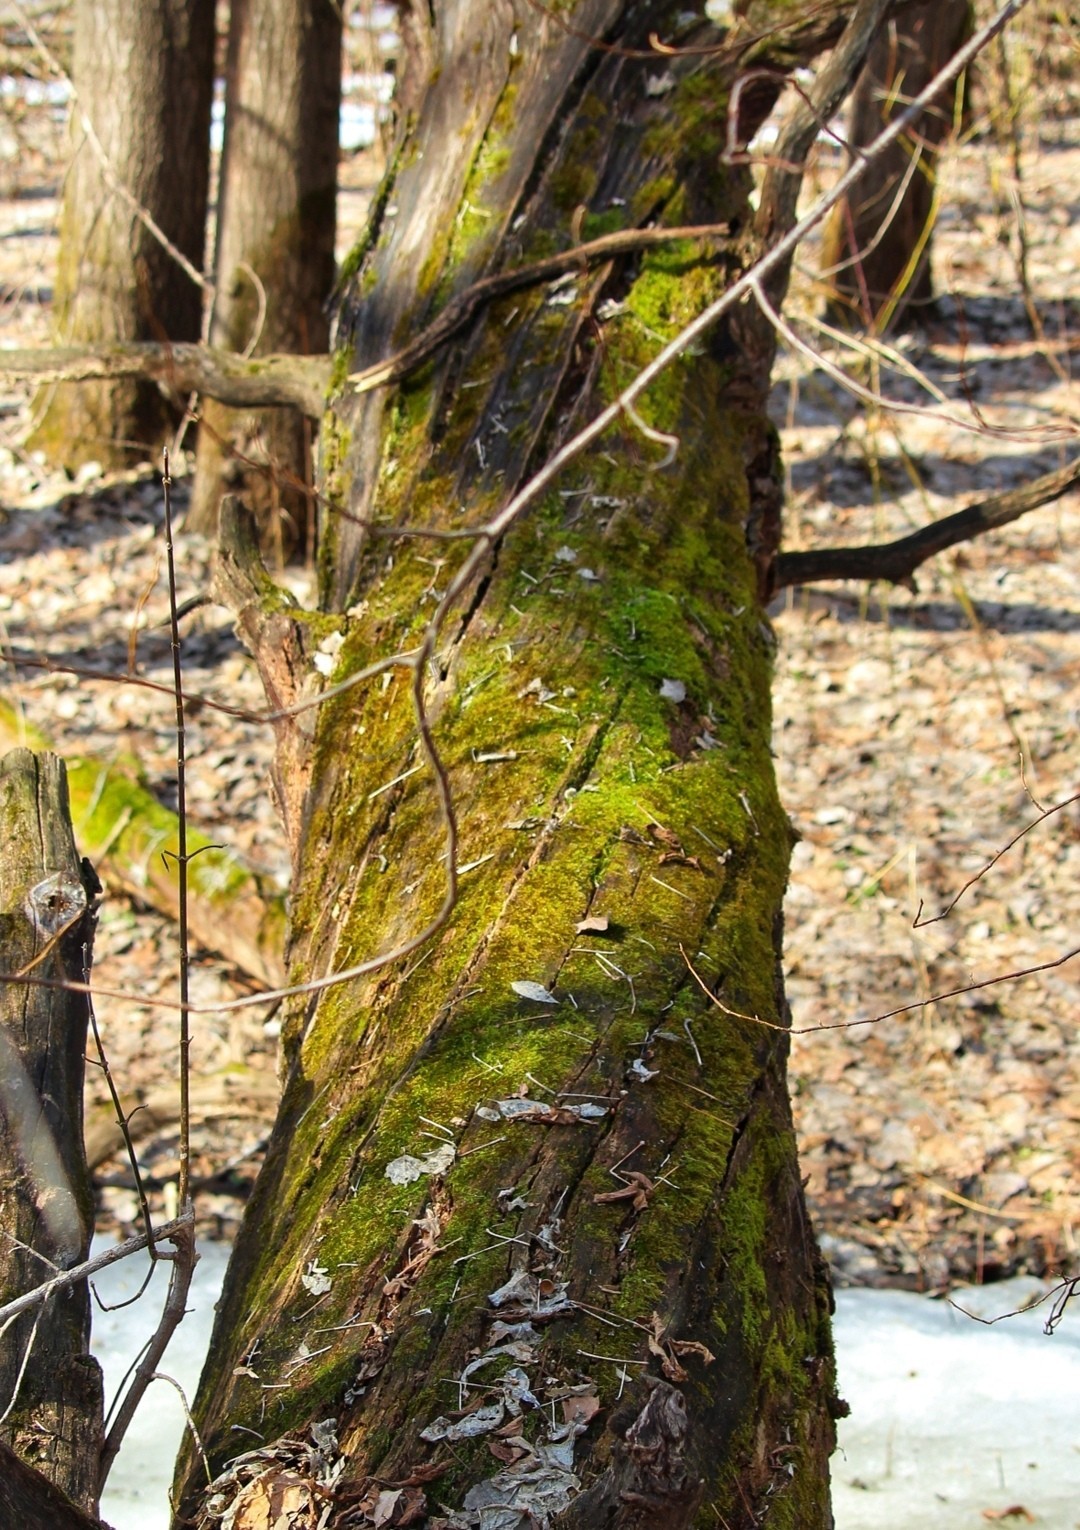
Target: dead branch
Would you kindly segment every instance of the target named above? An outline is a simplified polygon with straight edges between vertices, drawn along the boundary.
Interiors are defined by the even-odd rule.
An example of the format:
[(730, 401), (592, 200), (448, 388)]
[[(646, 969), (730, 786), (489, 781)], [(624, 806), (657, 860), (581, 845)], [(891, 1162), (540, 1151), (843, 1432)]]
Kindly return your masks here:
[(960, 889), (938, 914), (923, 918), (924, 900), (920, 899), (918, 911), (911, 927), (917, 929), (942, 921), (952, 912), (968, 890), (984, 878), (1012, 847), (1052, 815), (1080, 800), (1080, 791), (1046, 809), (1040, 811), (1039, 816), (1027, 824), (1003, 845), (979, 870), (966, 880)]
[(289, 406), (316, 420), (321, 418), (330, 381), (330, 356), (323, 354), (310, 356), (273, 354), (247, 360), (236, 354), (193, 343), (124, 342), (111, 344), (0, 351), (0, 376), (33, 377), (45, 383), (73, 382), (134, 377), (150, 378), (179, 397), (197, 392), (238, 408)]
[[(836, 48), (821, 72), (810, 97), (801, 100), (788, 120), (776, 145), (775, 158), (766, 171), (754, 229), (765, 243), (787, 232), (796, 221), (796, 204), (802, 181), (802, 165), (822, 125), (826, 124), (850, 91), (888, 8), (888, 0), (860, 0)], [(786, 270), (781, 267), (779, 282), (786, 285)], [(800, 166), (796, 172), (788, 168), (792, 165)]]
[[(64, 1270), (37, 1286), (0, 1307), (0, 1324), (6, 1325), (13, 1317), (42, 1305), (52, 1297), (81, 1283), (100, 1270), (120, 1261), (148, 1247), (150, 1240), (145, 1232), (111, 1245), (103, 1252), (69, 1269)], [(154, 1243), (171, 1240), (177, 1233), (190, 1224), (190, 1216), (176, 1218), (153, 1229)]]
[(142, 1355), (128, 1390), (119, 1406), (103, 1447), (100, 1462), (100, 1485), (104, 1486), (125, 1434), (173, 1335), (185, 1316), (187, 1299), (194, 1270), (198, 1257), (195, 1246), (194, 1215), (189, 1202), (185, 1215), (181, 1216), (169, 1238), (177, 1251), (171, 1258), (170, 1283), (158, 1327)]
[(824, 580), (850, 579), (867, 581), (884, 580), (913, 587), (913, 571), (935, 554), (1017, 519), (1032, 510), (1060, 498), (1080, 480), (1080, 456), (1067, 465), (1041, 477), (1031, 483), (978, 502), (893, 542), (846, 548), (828, 547), (802, 552), (780, 553), (774, 564), (772, 588), (776, 590)]

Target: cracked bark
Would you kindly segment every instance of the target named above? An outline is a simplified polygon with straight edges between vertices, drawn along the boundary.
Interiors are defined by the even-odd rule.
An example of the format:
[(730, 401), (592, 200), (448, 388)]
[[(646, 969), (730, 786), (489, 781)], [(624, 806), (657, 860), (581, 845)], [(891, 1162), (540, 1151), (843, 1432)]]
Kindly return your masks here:
[[(272, 1443), (332, 1417), (346, 1462), (330, 1523), (344, 1522), (375, 1484), (402, 1483), (437, 1526), (443, 1504), (474, 1525), (506, 1494), (544, 1523), (572, 1526), (831, 1524), (826, 1476), (834, 1407), (827, 1279), (806, 1220), (786, 1091), (784, 1035), (722, 1013), (689, 979), (680, 944), (731, 1010), (784, 1022), (778, 934), (790, 839), (769, 759), (769, 639), (758, 588), (780, 531), (765, 403), (769, 357), (723, 324), (644, 401), (646, 419), (681, 439), (675, 464), (653, 472), (659, 450), (625, 421), (567, 471), (529, 518), (502, 540), (444, 628), (424, 696), (454, 793), (464, 873), (452, 919), (418, 956), (289, 1004), (283, 1026), (285, 1096), (220, 1308), (195, 1416), (214, 1469), (236, 1450), (237, 1428)], [(750, 34), (784, 19), (774, 58), (788, 68), (834, 39), (847, 7), (757, 6), (728, 51), (665, 60), (666, 88), (648, 85), (656, 64), (615, 51), (597, 55), (538, 11), (462, 4), (445, 4), (425, 44), (432, 59), (368, 245), (343, 299), (338, 332), (349, 374), (382, 363), (481, 276), (581, 241), (592, 219), (748, 225), (750, 177), (717, 164), (727, 129), (726, 94)], [(418, 525), (452, 533), (481, 524), (737, 270), (735, 250), (694, 241), (612, 259), (558, 286), (500, 297), (400, 387), (341, 394), (324, 419), (320, 613), (287, 612), (255, 575), (247, 602), (247, 638), (272, 674), (278, 615), (296, 631), (341, 633), (336, 679), (417, 641), (468, 543), (393, 534)], [(321, 977), (393, 947), (432, 917), (444, 895), (443, 832), (419, 753), (407, 679), (394, 673), (325, 702), (286, 773), (303, 768), (289, 963), (294, 980)], [(459, 1407), (456, 1379), (475, 1358), (512, 1342), (543, 1407), (506, 1421), (530, 1441), (525, 1457), (481, 1436), (446, 1448), (422, 1431)], [(621, 0), (583, 0), (574, 27), (643, 50), (645, 26)], [(550, 1418), (579, 1388), (601, 1403), (580, 1431), (567, 1410), (572, 1471), (552, 1466)], [(718, 40), (671, 6), (650, 7), (647, 30), (688, 43)], [(400, 1184), (392, 1166), (453, 1141), (455, 1160), (432, 1176)], [(180, 1471), (184, 1515), (207, 1523), (197, 1463), (189, 1453)], [(609, 1199), (631, 1170), (652, 1183), (644, 1206)], [(504, 1358), (464, 1392), (497, 1403)], [(586, 911), (609, 917), (604, 934), (577, 932)], [(522, 980), (559, 1002), (520, 996)], [(759, 92), (745, 132), (771, 103)]]

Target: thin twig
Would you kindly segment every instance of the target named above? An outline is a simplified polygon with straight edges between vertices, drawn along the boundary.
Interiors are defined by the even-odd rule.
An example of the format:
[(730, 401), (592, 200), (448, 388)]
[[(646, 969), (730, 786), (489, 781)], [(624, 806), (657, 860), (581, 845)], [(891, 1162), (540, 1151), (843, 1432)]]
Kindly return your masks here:
[[(1080, 945), (1058, 957), (1026, 968), (1018, 969), (984, 980), (967, 984), (902, 1005), (875, 1016), (857, 1020), (830, 1022), (807, 1026), (789, 1026), (754, 1015), (737, 1016), (769, 1030), (797, 1035), (875, 1025), (898, 1016), (920, 1010), (948, 999), (979, 991), (1058, 968), (1080, 955)], [(730, 1015), (734, 1013), (714, 996), (684, 953), (684, 959), (691, 973), (715, 1006)]]
[[(92, 994), (88, 998), (88, 1016), (99, 1062), (114, 1109), (116, 1121), (123, 1138), (129, 1165), (131, 1169), (152, 1257), (156, 1257), (152, 1222), (148, 1200), (130, 1128), (130, 1118), (124, 1111), (112, 1074), (107, 1054), (102, 1042), (97, 1022)], [(83, 965), (85, 974), (89, 966), (87, 950), (84, 946)]]
[(138, 1365), (131, 1383), (120, 1404), (102, 1450), (99, 1473), (99, 1491), (104, 1486), (123, 1439), (138, 1407), (155, 1373), (175, 1330), (183, 1320), (193, 1272), (198, 1256), (195, 1246), (194, 1216), (189, 1203), (186, 1216), (179, 1218), (169, 1239), (177, 1250), (171, 1264), (169, 1288), (157, 1328)]
[(997, 851), (984, 866), (965, 882), (948, 904), (936, 915), (923, 919), (922, 914), (924, 905), (922, 899), (911, 928), (918, 929), (945, 919), (953, 910), (967, 891), (984, 877), (1003, 856), (1019, 841), (1048, 818), (1064, 808), (1080, 800), (1080, 791), (1040, 812), (1039, 816), (1030, 822)]
[(186, 803), (186, 735), (180, 635), (178, 618), (171, 506), (171, 483), (168, 449), (163, 453), (163, 475), (164, 515), (175, 705), (177, 803), (177, 838), (179, 977), (180, 1018), (179, 1035), (179, 1157), (178, 1198), (181, 1212), (189, 1206), (190, 1152), (190, 1036), (189, 1009), (188, 865)]
[[(0, 1308), (0, 1325), (6, 1324), (10, 1319), (47, 1301), (53, 1296), (88, 1279), (102, 1269), (121, 1261), (148, 1247), (150, 1240), (145, 1233), (140, 1233), (69, 1269), (62, 1271), (42, 1284), (12, 1300)], [(169, 1241), (188, 1223), (189, 1217), (179, 1217), (154, 1229), (153, 1238), (155, 1242)]]
[(726, 238), (731, 230), (727, 223), (678, 227), (638, 228), (617, 231), (521, 267), (495, 273), (477, 281), (444, 308), (430, 325), (394, 355), (349, 376), (348, 380), (359, 394), (404, 379), (459, 331), (482, 309), (499, 298), (526, 287), (541, 284), (561, 275), (622, 254), (639, 252), (681, 240)]

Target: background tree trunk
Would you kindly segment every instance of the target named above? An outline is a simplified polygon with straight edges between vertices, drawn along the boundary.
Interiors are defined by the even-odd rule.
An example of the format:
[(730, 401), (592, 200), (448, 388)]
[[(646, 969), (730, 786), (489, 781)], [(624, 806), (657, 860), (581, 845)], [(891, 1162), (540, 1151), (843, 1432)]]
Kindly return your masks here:
[[(529, 519), (492, 548), (483, 578), (448, 620), (422, 690), (455, 802), (463, 874), (453, 917), (419, 955), (290, 1004), (283, 1028), (285, 1099), (235, 1253), (195, 1411), (215, 1471), (244, 1439), (253, 1455), (221, 1479), (213, 1508), (255, 1501), (287, 1467), (309, 1483), (342, 1451), (332, 1524), (357, 1522), (379, 1502), (403, 1523), (514, 1525), (528, 1512), (563, 1527), (831, 1525), (826, 1474), (836, 1408), (827, 1277), (806, 1218), (786, 1091), (787, 1019), (778, 954), (791, 829), (778, 803), (769, 750), (770, 639), (758, 593), (779, 532), (777, 440), (765, 413), (772, 333), (725, 321), (657, 382), (639, 407), (649, 424), (680, 437), (673, 464), (626, 420), (565, 471)], [(427, 42), (433, 66), (349, 276), (336, 375), (380, 361), (479, 276), (618, 227), (750, 221), (748, 171), (724, 165), (728, 94), (745, 48), (764, 68), (739, 125), (747, 139), (772, 105), (778, 75), (834, 39), (845, 8), (758, 3), (722, 53), (712, 28), (680, 20), (682, 6), (582, 0), (569, 31), (545, 10), (447, 1)], [(336, 680), (388, 650), (414, 648), (470, 543), (393, 536), (402, 525), (456, 532), (481, 524), (754, 256), (745, 237), (684, 241), (500, 300), (396, 390), (339, 393), (323, 425), (322, 605), (344, 637)], [(397, 946), (435, 917), (445, 893), (445, 834), (402, 674), (326, 702), (309, 737), (300, 718), (278, 735), (296, 802), (291, 977), (315, 979)], [(291, 648), (299, 688), (311, 622), (289, 617), (252, 575), (242, 626), (282, 702), (283, 650)], [(197, 1460), (182, 1459), (183, 1511), (207, 1525)], [(647, 44), (652, 31), (689, 49), (660, 63)]]
[[(956, 125), (956, 102), (962, 99), (963, 79), (951, 90), (942, 93), (935, 108), (876, 159), (857, 187), (853, 198), (840, 201), (829, 220), (823, 241), (822, 273), (835, 295), (829, 302), (831, 316), (849, 325), (854, 321), (880, 331), (909, 325), (926, 317), (934, 298), (931, 270), (931, 245), (935, 208), (938, 149)], [(967, 38), (971, 23), (971, 0), (940, 0), (909, 8), (885, 26), (872, 49), (852, 98), (848, 132), (854, 146), (868, 145), (949, 60)]]
[[(329, 332), (325, 306), (333, 283), (342, 32), (340, 7), (330, 0), (232, 0), (226, 84), (226, 123), (219, 198), (215, 267), (217, 286), (210, 343), (234, 351), (314, 353), (328, 349)], [(202, 406), (195, 486), (187, 527), (213, 533), (225, 482), (241, 490), (263, 524), (266, 546), (286, 553), (307, 539), (312, 516), (311, 424), (292, 409), (239, 412), (207, 400)]]
[[(208, 196), (210, 114), (213, 78), (214, 0), (79, 0), (76, 9), (73, 78), (79, 100), (72, 107), (72, 160), (65, 183), (54, 310), (57, 344), (122, 340), (198, 340), (203, 292), (140, 220), (130, 200), (116, 189), (119, 182), (198, 271), (202, 269)], [(30, 442), (70, 469), (90, 459), (115, 467), (156, 454), (177, 417), (176, 406), (155, 383), (125, 380), (50, 387), (39, 396), (40, 419)], [(86, 129), (82, 114), (88, 117), (108, 163), (104, 165)]]
[[(54, 1267), (67, 1268), (86, 1258), (93, 1221), (92, 1194), (83, 1151), (82, 1089), (88, 1013), (86, 997), (52, 989), (0, 985), (0, 1223), (5, 1245), (0, 1263), (0, 1303), (40, 1285)], [(53, 755), (36, 755), (18, 748), (0, 758), (0, 943), (3, 971), (14, 972), (33, 965), (38, 976), (85, 981), (91, 932), (87, 878), (74, 846), (63, 764)], [(98, 1362), (89, 1355), (89, 1291), (82, 1285), (44, 1307), (19, 1316), (4, 1332), (0, 1353), (0, 1406), (3, 1440), (81, 1508), (96, 1510), (102, 1430), (102, 1380)]]

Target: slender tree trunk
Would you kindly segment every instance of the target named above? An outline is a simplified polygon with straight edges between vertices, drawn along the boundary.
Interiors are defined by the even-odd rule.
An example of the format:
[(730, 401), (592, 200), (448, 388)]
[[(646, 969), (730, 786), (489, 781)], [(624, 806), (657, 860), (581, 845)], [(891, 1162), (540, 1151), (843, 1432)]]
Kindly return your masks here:
[[(226, 122), (219, 202), (215, 267), (217, 288), (210, 343), (234, 351), (314, 353), (327, 350), (329, 333), (325, 307), (333, 282), (342, 31), (340, 6), (332, 0), (232, 0), (226, 86)], [(241, 489), (263, 524), (265, 546), (286, 553), (307, 541), (313, 523), (311, 425), (293, 410), (236, 411), (208, 400), (202, 407), (194, 496), (187, 527), (213, 533), (225, 484)]]
[[(71, 109), (72, 159), (65, 183), (55, 301), (56, 343), (72, 344), (130, 340), (191, 341), (199, 339), (203, 291), (140, 219), (141, 207), (198, 272), (202, 270), (209, 175), (209, 126), (213, 76), (214, 0), (79, 0), (76, 10), (73, 78), (78, 98)], [(127, 380), (52, 386), (39, 396), (40, 417), (31, 442), (69, 469), (91, 459), (115, 466), (156, 454), (177, 416), (176, 406), (154, 382)]]
[[(241, 1447), (253, 1452), (221, 1478), (209, 1505), (254, 1515), (286, 1479), (300, 1492), (344, 1457), (329, 1522), (588, 1526), (831, 1526), (826, 1472), (836, 1410), (827, 1278), (806, 1218), (786, 1090), (787, 1016), (778, 958), (791, 829), (778, 802), (769, 749), (770, 638), (759, 596), (779, 532), (777, 440), (765, 414), (772, 336), (739, 320), (721, 323), (655, 384), (639, 406), (648, 425), (679, 437), (673, 462), (626, 417), (561, 474), (527, 519), (488, 550), (481, 577), (450, 614), (418, 683), (455, 806), (461, 880), (451, 918), (423, 948), (373, 973), (292, 1001), (284, 1023), (284, 1102), (234, 1257), (195, 1411), (214, 1472)], [(432, 64), (352, 273), (339, 326), (338, 378), (382, 360), (479, 276), (622, 226), (749, 223), (750, 174), (723, 163), (731, 85), (747, 50), (763, 67), (739, 126), (747, 138), (771, 106), (779, 75), (835, 37), (845, 7), (757, 3), (727, 49), (680, 5), (581, 0), (570, 27), (546, 9), (447, 0), (427, 41)], [(339, 392), (322, 426), (322, 616), (296, 621), (246, 559), (229, 554), (240, 625), (282, 703), (306, 687), (314, 638), (341, 632), (336, 681), (382, 653), (413, 650), (474, 541), (445, 538), (480, 526), (755, 255), (741, 234), (627, 256), (496, 302), (398, 388)], [(290, 975), (299, 982), (342, 971), (406, 942), (436, 916), (446, 892), (446, 823), (417, 732), (406, 667), (279, 726), (279, 783), (296, 854)], [(185, 1453), (181, 1512), (209, 1525), (198, 1459)], [(684, 50), (661, 60), (648, 46), (653, 31)], [(401, 527), (431, 527), (443, 540), (393, 535)]]
[[(852, 198), (840, 202), (826, 228), (822, 258), (823, 277), (835, 294), (830, 303), (832, 316), (847, 324), (854, 322), (880, 330), (902, 327), (926, 318), (933, 302), (931, 251), (937, 192), (936, 171), (940, 147), (954, 129), (957, 101), (962, 99), (962, 81), (872, 164)], [(965, 40), (971, 26), (971, 0), (940, 0), (909, 8), (887, 25), (874, 45), (853, 96), (848, 132), (855, 147), (867, 146), (950, 59)]]
[[(50, 988), (0, 986), (0, 1226), (5, 1244), (0, 1262), (0, 1302), (11, 1300), (41, 1283), (55, 1267), (66, 1268), (86, 1258), (93, 1221), (92, 1197), (83, 1149), (82, 1086), (88, 1015), (86, 997)], [(54, 756), (17, 749), (0, 758), (0, 961), (8, 973), (32, 968), (39, 977), (85, 980), (90, 937), (87, 878), (74, 846), (63, 764)], [(97, 1505), (98, 1460), (102, 1441), (102, 1380), (98, 1362), (89, 1355), (89, 1294), (84, 1285), (38, 1310), (23, 1314), (6, 1327), (0, 1347), (0, 1438), (77, 1505), (92, 1513)], [(14, 1487), (0, 1463), (0, 1510)], [(10, 1499), (0, 1517), (5, 1525), (23, 1522), (11, 1512), (19, 1499)]]

